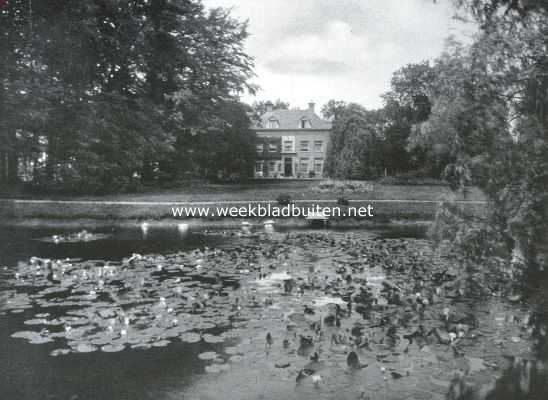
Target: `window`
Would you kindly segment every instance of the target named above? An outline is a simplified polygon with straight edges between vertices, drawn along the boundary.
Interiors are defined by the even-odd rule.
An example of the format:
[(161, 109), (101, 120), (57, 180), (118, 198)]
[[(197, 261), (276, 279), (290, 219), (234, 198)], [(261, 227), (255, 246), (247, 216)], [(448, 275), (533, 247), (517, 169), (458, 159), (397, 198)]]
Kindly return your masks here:
[(314, 141), (314, 152), (322, 152), (323, 150), (323, 141), (319, 140), (315, 140), (317, 141)]
[(315, 158), (314, 161), (314, 170), (316, 174), (320, 174), (322, 173), (323, 163), (323, 158)]
[(291, 153), (289, 152), (294, 152), (294, 142), (291, 140), (284, 140), (283, 149), (284, 153), (285, 152)]
[(267, 121), (267, 128), (274, 129), (279, 128), (279, 121), (277, 119), (273, 118), (272, 118)]
[(269, 171), (274, 172), (277, 170), (276, 166), (276, 162), (272, 161), (270, 161), (268, 167)]
[(308, 172), (308, 168), (309, 160), (308, 158), (302, 158), (301, 157), (299, 166), (300, 172), (302, 172), (304, 173)]
[(300, 141), (300, 151), (303, 152), (308, 152), (309, 150), (309, 141), (305, 140), (307, 141), (302, 140), (304, 141)]
[(259, 153), (263, 153), (263, 144), (257, 144), (256, 147), (256, 152)]
[(274, 143), (269, 143), (269, 152), (277, 152), (278, 149), (276, 144)]
[(293, 143), (291, 142), (284, 142), (284, 152), (291, 152), (293, 148)]
[(312, 128), (311, 127), (310, 121), (304, 118), (300, 120), (300, 128), (304, 129), (308, 128)]
[(282, 136), (283, 152), (288, 153), (294, 153), (295, 151), (295, 137), (293, 136)]
[(256, 162), (255, 165), (255, 171), (258, 173), (262, 173), (263, 169), (263, 162)]

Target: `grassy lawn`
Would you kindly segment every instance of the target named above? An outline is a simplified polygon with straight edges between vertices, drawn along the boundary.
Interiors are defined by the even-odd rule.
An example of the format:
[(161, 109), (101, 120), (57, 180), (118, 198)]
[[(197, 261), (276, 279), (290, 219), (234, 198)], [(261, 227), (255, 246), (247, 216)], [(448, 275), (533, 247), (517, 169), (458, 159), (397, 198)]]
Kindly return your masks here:
[[(148, 192), (128, 194), (118, 194), (99, 196), (79, 196), (75, 197), (39, 196), (39, 198), (50, 199), (59, 199), (111, 201), (166, 202), (243, 201), (274, 200), (282, 193), (287, 193), (295, 200), (335, 200), (341, 195), (340, 182), (334, 187), (325, 187), (326, 181), (317, 181), (288, 181), (280, 180), (278, 181), (240, 183), (236, 184), (213, 184), (201, 183), (178, 188), (162, 190), (158, 189)], [(388, 185), (369, 182), (347, 182), (344, 191), (344, 197), (350, 200), (356, 199), (377, 200), (437, 200), (441, 196), (450, 192), (448, 186), (438, 185)], [(465, 200), (484, 200), (483, 194), (476, 188), (470, 188)]]
[[(449, 187), (441, 185), (402, 185), (380, 184), (368, 182), (338, 182), (334, 185), (325, 181), (281, 181), (256, 182), (233, 184), (209, 184), (203, 183), (167, 190), (156, 190), (144, 193), (97, 196), (59, 197), (31, 197), (55, 201), (46, 203), (0, 201), (0, 215), (12, 218), (47, 218), (74, 219), (81, 218), (104, 219), (151, 219), (173, 218), (171, 205), (191, 202), (199, 204), (205, 202), (220, 206), (225, 202), (241, 206), (258, 201), (266, 201), (275, 203), (278, 196), (283, 193), (290, 195), (292, 200), (301, 200), (299, 206), (313, 206), (317, 200), (328, 200), (333, 206), (341, 194), (341, 185), (345, 186), (344, 197), (349, 200), (362, 200), (351, 203), (355, 206), (374, 206), (376, 218), (417, 219), (432, 219), (436, 208), (434, 203), (411, 202), (414, 200), (435, 201), (445, 194), (450, 193)], [(484, 200), (482, 193), (477, 188), (470, 188), (465, 200)], [(93, 204), (76, 202), (59, 204), (54, 200), (80, 200), (98, 202)], [(482, 213), (483, 205), (470, 202), (467, 206)], [(28, 194), (24, 197), (13, 194), (10, 198), (31, 198)], [(398, 202), (389, 202), (392, 200), (401, 200)]]

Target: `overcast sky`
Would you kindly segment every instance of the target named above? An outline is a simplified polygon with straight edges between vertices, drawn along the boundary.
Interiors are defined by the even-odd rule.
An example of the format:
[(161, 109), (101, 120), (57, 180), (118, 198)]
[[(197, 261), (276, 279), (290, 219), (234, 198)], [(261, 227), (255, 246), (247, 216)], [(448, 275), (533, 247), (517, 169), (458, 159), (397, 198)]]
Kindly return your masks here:
[(265, 99), (290, 101), (292, 107), (304, 108), (309, 100), (313, 100), (320, 106), (331, 99), (357, 102), (369, 108), (376, 108), (382, 105), (380, 95), (388, 89), (392, 72), (407, 63), (436, 58), (442, 51), (445, 38), (452, 34), (460, 39), (468, 28), (453, 19), (453, 11), (450, 0), (439, 0), (434, 4), (433, 0), (202, 0), (207, 7), (232, 7), (234, 17), (249, 21), (250, 38), (246, 42), (247, 53), (255, 58), (257, 77), (253, 80), (263, 88), (255, 98), (247, 96), (243, 99), (248, 102)]

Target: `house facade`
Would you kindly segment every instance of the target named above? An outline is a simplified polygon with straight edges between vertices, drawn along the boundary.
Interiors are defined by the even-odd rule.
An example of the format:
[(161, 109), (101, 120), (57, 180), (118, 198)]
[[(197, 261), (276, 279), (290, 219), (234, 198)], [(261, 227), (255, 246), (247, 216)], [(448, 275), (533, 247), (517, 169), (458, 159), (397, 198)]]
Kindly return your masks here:
[(255, 174), (255, 178), (321, 178), (324, 173), (324, 167), (328, 143), (330, 139), (331, 122), (322, 119), (315, 113), (315, 104), (310, 102), (308, 109), (302, 110), (295, 109), (291, 110), (274, 109), (271, 103), (266, 104), (267, 110), (261, 117), (259, 122), (253, 129), (257, 136)]

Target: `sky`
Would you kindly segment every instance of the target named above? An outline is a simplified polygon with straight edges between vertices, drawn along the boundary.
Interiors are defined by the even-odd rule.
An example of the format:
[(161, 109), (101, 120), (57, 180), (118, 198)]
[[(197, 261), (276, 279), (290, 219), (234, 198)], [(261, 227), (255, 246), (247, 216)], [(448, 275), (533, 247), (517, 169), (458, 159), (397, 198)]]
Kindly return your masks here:
[(309, 101), (314, 101), (319, 107), (331, 99), (356, 102), (370, 109), (382, 107), (381, 94), (389, 90), (391, 74), (406, 64), (435, 58), (441, 54), (445, 40), (450, 34), (465, 41), (472, 28), (453, 18), (454, 11), (450, 0), (346, 0), (202, 0), (206, 7), (232, 8), (232, 15), (241, 20), (248, 20), (250, 37), (246, 41), (246, 52), (255, 59), (255, 69), (256, 77), (252, 80), (262, 88), (255, 97), (244, 95), (244, 101), (281, 99), (290, 103), (292, 107), (305, 108)]

